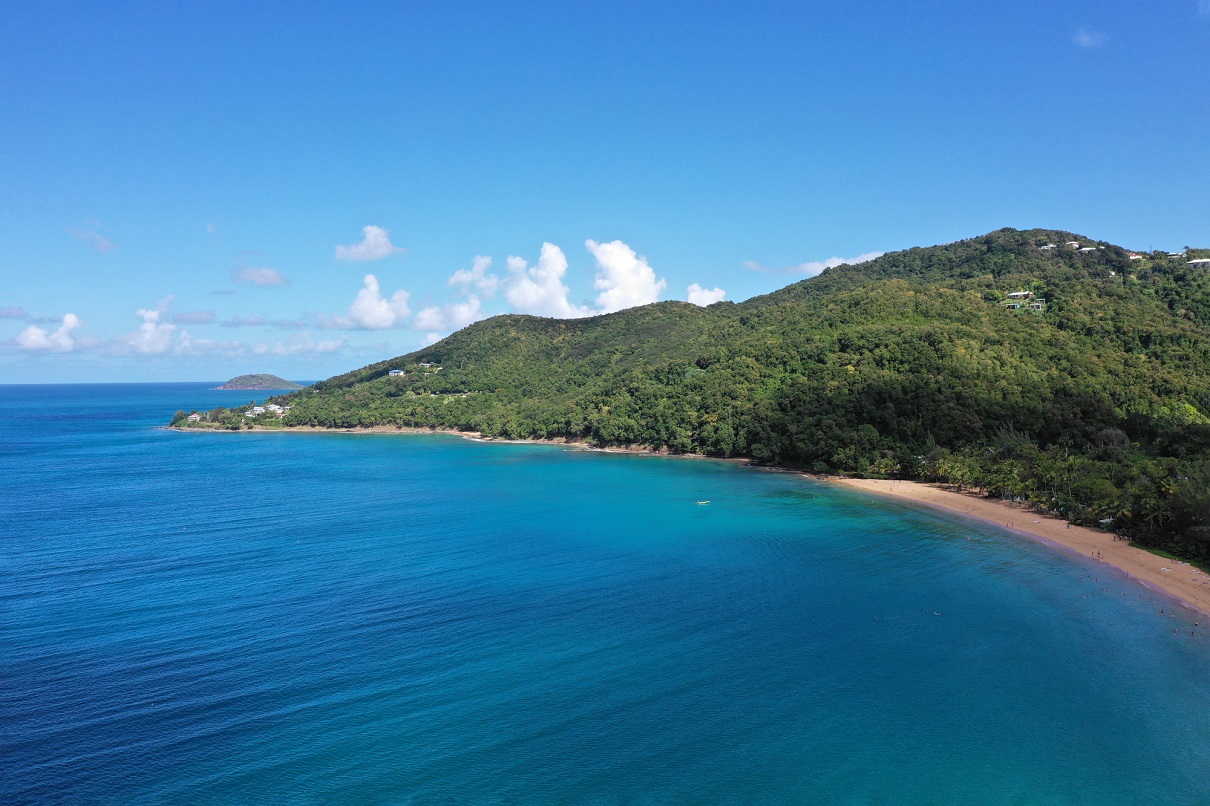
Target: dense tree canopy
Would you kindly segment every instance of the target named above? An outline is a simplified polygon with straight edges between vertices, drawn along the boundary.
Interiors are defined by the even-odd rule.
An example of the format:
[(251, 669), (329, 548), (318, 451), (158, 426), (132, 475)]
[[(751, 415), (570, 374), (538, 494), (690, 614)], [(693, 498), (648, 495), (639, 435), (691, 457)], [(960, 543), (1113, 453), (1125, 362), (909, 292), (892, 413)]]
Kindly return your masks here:
[[(368, 366), (276, 400), (293, 406), (279, 425), (347, 427), (389, 425), (470, 430), (507, 438), (569, 438), (605, 445), (631, 444), (841, 472), (943, 480), (1023, 499), (1082, 523), (1109, 522), (1138, 539), (1200, 559), (1210, 558), (1210, 271), (1160, 253), (1134, 258), (1121, 248), (1063, 232), (1003, 230), (952, 244), (888, 254), (866, 264), (840, 266), (760, 298), (705, 307), (670, 301), (586, 319), (560, 320), (510, 315), (484, 320), (416, 353)], [(248, 426), (241, 409), (208, 414), (200, 425)], [(1019, 291), (1033, 295), (1017, 310), (1005, 305)]]

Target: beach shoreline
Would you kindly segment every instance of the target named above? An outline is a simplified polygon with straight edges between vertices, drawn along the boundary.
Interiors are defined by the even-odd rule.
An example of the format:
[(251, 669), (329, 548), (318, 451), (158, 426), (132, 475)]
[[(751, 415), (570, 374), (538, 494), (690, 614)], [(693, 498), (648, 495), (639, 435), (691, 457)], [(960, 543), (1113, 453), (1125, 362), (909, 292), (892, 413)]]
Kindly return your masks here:
[(1077, 554), (1087, 559), (1108, 565), (1145, 587), (1162, 592), (1188, 608), (1210, 616), (1210, 575), (1195, 566), (1181, 560), (1165, 558), (1133, 545), (1129, 540), (1118, 539), (1111, 532), (1070, 524), (1064, 520), (1032, 509), (1025, 505), (989, 498), (973, 493), (959, 492), (944, 485), (905, 480), (864, 479), (803, 473), (807, 478), (918, 505), (924, 505), (1007, 529), (1059, 550)]
[[(960, 492), (945, 485), (907, 480), (871, 479), (815, 474), (792, 468), (753, 466), (763, 470), (793, 473), (816, 482), (829, 483), (917, 505), (930, 507), (1007, 529), (1060, 551), (1077, 554), (1087, 559), (1106, 564), (1144, 587), (1162, 592), (1190, 609), (1210, 617), (1210, 575), (1182, 560), (1165, 558), (1135, 546), (1128, 540), (1118, 539), (1110, 532), (1071, 524), (1060, 518), (1031, 509), (1025, 505), (990, 498), (971, 492)], [(312, 426), (292, 426), (280, 429), (256, 428), (250, 430), (268, 433), (435, 434), (451, 435), (486, 443), (558, 445), (588, 451), (750, 463), (749, 457), (718, 458), (695, 454), (679, 454), (640, 445), (598, 447), (585, 442), (562, 439), (508, 439), (485, 437), (480, 432), (416, 427), (386, 426), (339, 428)], [(169, 430), (189, 432), (222, 430), (173, 427)]]

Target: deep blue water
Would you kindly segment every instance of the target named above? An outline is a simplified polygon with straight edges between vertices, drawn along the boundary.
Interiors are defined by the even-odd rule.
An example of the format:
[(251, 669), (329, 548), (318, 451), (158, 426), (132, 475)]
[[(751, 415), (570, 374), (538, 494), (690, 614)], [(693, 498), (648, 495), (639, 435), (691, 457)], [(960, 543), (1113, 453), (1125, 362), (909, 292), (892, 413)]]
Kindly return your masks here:
[(206, 384), (0, 387), (0, 802), (400, 802), (1210, 803), (1210, 642), (1164, 599), (1091, 563), (980, 524), (736, 464), (604, 454), (550, 446), (480, 444), (448, 436), (176, 433), (156, 428), (175, 410), (246, 402), (250, 394), (209, 392)]

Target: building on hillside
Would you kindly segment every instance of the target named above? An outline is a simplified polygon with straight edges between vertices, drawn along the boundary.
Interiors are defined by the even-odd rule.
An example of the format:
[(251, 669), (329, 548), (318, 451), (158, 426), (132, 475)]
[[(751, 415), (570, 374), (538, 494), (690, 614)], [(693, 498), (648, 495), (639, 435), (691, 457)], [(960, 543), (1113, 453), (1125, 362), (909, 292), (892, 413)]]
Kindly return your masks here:
[(405, 377), (406, 373), (402, 370), (398, 369), (393, 369), (388, 372), (388, 375), (392, 377)]
[(1187, 261), (1187, 265), (1195, 266), (1204, 267), (1210, 268), (1210, 258), (1197, 258), (1192, 260)]
[(1025, 300), (1032, 299), (1034, 296), (1033, 292), (1023, 290), (1006, 294), (1006, 297), (1011, 300)]
[(1081, 243), (1074, 241), (1068, 241), (1070, 242), (1065, 242), (1064, 246), (1071, 248), (1079, 248)]
[(194, 423), (198, 422), (202, 419), (201, 415), (197, 413), (193, 413), (188, 416), (187, 421), (190, 423)]
[(1058, 247), (1054, 244), (1048, 243), (1037, 247), (1041, 250), (1052, 250)]
[(1097, 247), (1082, 247), (1077, 250), (1082, 253), (1093, 252), (1097, 251)]
[(1173, 259), (1182, 258), (1186, 256), (1186, 252), (1183, 251), (1179, 252), (1173, 252), (1167, 253), (1167, 258)]
[(1131, 252), (1128, 252), (1128, 258), (1133, 261), (1134, 260), (1140, 260), (1145, 259), (1143, 255)]

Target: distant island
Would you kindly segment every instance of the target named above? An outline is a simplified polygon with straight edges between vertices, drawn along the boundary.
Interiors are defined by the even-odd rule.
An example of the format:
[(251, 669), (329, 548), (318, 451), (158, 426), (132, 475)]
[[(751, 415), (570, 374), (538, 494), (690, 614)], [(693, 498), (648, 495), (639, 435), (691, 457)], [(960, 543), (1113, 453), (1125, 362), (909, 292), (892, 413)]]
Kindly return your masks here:
[(251, 390), (295, 390), (304, 388), (304, 386), (271, 374), (248, 374), (235, 377), (214, 389), (228, 391)]

